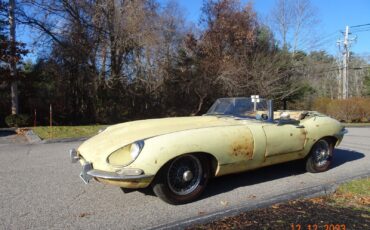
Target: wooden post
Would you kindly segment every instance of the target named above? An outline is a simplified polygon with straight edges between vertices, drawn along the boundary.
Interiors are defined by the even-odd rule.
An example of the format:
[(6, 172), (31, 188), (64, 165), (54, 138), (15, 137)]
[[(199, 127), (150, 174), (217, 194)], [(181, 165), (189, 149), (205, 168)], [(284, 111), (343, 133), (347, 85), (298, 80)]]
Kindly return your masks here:
[(49, 108), (50, 112), (50, 119), (49, 117), (50, 123), (50, 139), (54, 138), (53, 137), (52, 122), (52, 104), (50, 104), (50, 110)]
[(37, 113), (35, 108), (34, 110), (34, 127), (36, 127), (37, 123)]

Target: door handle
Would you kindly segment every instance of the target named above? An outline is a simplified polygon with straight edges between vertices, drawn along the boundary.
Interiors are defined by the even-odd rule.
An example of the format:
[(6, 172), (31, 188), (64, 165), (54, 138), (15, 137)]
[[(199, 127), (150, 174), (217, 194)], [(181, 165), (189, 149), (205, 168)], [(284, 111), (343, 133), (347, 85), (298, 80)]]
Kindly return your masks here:
[(297, 128), (306, 128), (302, 125), (298, 125), (298, 126), (295, 127)]

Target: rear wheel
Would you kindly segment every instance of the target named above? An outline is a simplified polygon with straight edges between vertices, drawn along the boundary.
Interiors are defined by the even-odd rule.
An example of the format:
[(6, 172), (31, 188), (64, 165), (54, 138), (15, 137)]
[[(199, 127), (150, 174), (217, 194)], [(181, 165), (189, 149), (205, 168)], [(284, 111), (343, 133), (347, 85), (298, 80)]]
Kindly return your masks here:
[(325, 139), (320, 139), (320, 140), (316, 142), (312, 148), (310, 153), (306, 161), (306, 169), (308, 172), (315, 173), (326, 171), (329, 167), (332, 161), (333, 153), (333, 147), (334, 149), (333, 143)]
[(167, 203), (174, 204), (181, 204), (190, 202), (196, 199), (204, 190), (208, 181), (210, 173), (209, 160), (202, 156), (199, 156), (188, 154), (176, 158), (164, 166), (160, 171), (153, 184), (153, 190), (156, 195)]

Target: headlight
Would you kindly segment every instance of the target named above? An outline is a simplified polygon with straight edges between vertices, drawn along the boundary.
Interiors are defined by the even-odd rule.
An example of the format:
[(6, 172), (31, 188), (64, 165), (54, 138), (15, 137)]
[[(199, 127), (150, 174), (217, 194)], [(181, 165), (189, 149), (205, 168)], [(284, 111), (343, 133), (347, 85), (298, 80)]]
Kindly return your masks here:
[(107, 162), (110, 164), (120, 166), (126, 166), (132, 163), (139, 155), (141, 151), (144, 146), (144, 141), (141, 140), (125, 146), (111, 153), (107, 159)]
[(132, 159), (136, 159), (138, 156), (141, 150), (141, 149), (138, 143), (133, 143), (130, 148), (130, 154)]

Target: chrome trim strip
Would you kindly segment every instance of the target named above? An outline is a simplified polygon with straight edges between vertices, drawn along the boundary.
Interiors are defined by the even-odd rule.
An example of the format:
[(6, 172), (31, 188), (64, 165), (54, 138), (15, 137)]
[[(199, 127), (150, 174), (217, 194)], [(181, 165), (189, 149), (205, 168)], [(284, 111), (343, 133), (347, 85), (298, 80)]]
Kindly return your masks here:
[(88, 171), (87, 174), (93, 177), (105, 179), (114, 180), (137, 180), (141, 179), (150, 178), (154, 176), (155, 175), (143, 175), (145, 174), (139, 175), (123, 175), (113, 172), (108, 172), (100, 170), (93, 169), (93, 170)]

